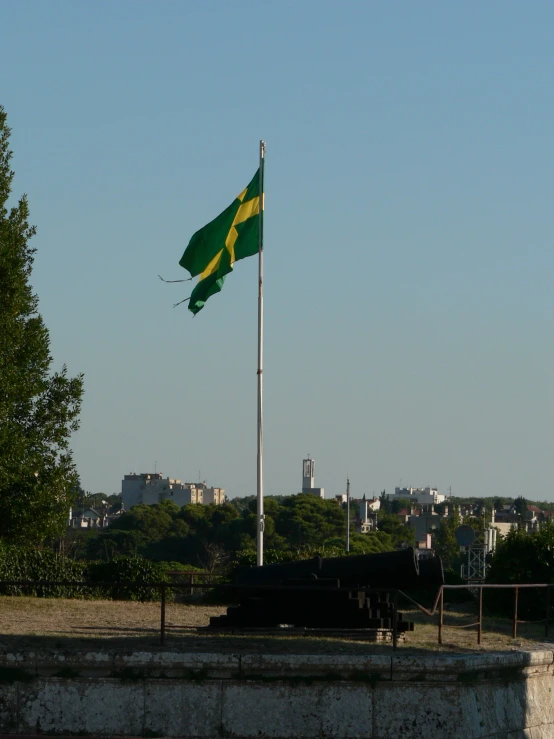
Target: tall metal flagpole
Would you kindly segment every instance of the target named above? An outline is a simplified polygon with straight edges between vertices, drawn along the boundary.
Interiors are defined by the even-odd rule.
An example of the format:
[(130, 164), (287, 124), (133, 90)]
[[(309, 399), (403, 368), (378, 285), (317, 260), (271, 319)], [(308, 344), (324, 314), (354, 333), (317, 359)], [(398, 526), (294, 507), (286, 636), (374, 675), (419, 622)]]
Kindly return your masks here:
[(257, 566), (263, 566), (264, 518), (263, 489), (263, 225), (264, 203), (264, 176), (265, 142), (261, 140), (260, 145), (259, 180), (259, 195), (260, 199), (258, 240), (259, 262), (258, 291), (258, 368), (257, 372), (258, 384), (257, 433)]

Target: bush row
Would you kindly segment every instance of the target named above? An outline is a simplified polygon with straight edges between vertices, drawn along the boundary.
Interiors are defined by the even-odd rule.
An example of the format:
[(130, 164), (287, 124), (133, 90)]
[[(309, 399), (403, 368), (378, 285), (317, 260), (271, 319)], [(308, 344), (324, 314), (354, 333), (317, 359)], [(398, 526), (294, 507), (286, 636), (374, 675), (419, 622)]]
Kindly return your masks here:
[[(74, 597), (140, 600), (158, 600), (160, 596), (159, 588), (146, 587), (145, 583), (170, 582), (163, 563), (155, 563), (140, 557), (126, 556), (117, 557), (109, 562), (85, 562), (66, 559), (49, 550), (41, 550), (0, 543), (0, 595), (32, 595), (42, 597)], [(5, 585), (5, 581), (23, 581), (61, 581), (71, 583), (67, 585)], [(135, 586), (124, 586), (124, 582), (138, 584)], [(90, 585), (78, 585), (84, 581), (91, 583)], [(99, 584), (105, 582), (111, 583), (105, 587)]]

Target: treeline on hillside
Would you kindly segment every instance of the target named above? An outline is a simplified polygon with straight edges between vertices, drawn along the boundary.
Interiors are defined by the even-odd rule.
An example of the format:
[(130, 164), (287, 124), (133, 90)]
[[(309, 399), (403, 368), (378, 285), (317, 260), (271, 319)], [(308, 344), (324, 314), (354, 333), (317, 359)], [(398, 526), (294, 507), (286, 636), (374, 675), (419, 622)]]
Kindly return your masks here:
[[(223, 505), (186, 505), (181, 508), (169, 501), (153, 505), (138, 505), (122, 514), (107, 529), (80, 531), (70, 530), (65, 538), (60, 542), (65, 554), (73, 558), (108, 561), (122, 555), (139, 555), (154, 561), (170, 561), (199, 566), (209, 570), (219, 569), (223, 563), (256, 549), (256, 498), (233, 499)], [(307, 494), (265, 499), (265, 526), (264, 541), (267, 552), (336, 551), (345, 551), (346, 511), (333, 500), (323, 500)], [(351, 552), (356, 553), (375, 552), (392, 550), (403, 544), (413, 544), (413, 532), (395, 516), (383, 516), (379, 523), (380, 531), (360, 535), (351, 530)]]

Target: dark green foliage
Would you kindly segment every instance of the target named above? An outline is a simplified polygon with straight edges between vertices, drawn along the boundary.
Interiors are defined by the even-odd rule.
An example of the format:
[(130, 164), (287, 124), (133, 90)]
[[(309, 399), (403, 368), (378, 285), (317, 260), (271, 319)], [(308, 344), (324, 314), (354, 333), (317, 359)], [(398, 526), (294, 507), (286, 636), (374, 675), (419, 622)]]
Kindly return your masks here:
[(413, 506), (413, 501), (406, 499), (393, 499), (390, 503), (390, 513), (395, 514), (401, 513), (399, 512), (404, 509), (408, 509)]
[[(159, 600), (159, 589), (139, 585), (143, 583), (169, 582), (165, 567), (139, 557), (119, 557), (109, 562), (82, 562), (61, 557), (49, 550), (29, 548), (16, 545), (0, 544), (0, 581), (60, 581), (72, 583), (91, 582), (90, 586), (76, 585), (26, 585), (18, 586), (0, 585), (0, 593), (10, 595), (33, 595), (41, 597), (91, 597), (133, 600)], [(94, 583), (99, 583), (108, 581), (115, 583), (110, 587), (94, 587)], [(137, 587), (123, 587), (120, 582), (137, 583)]]
[[(393, 543), (393, 538), (387, 533), (383, 531), (376, 531), (365, 534), (359, 534), (352, 531), (350, 535), (350, 554), (367, 554), (393, 550), (395, 547)], [(325, 551), (332, 547), (337, 550), (339, 554), (345, 554), (345, 541), (344, 536), (329, 539), (326, 543)], [(324, 556), (331, 556), (328, 553)]]
[[(0, 543), (0, 581), (35, 580), (62, 581), (78, 582), (86, 579), (86, 563), (65, 559), (46, 549), (35, 549)], [(42, 597), (73, 597), (83, 594), (83, 589), (78, 586), (0, 586), (0, 593), (11, 595), (36, 595)]]
[(451, 518), (441, 518), (439, 527), (435, 535), (434, 542), (434, 546), (436, 554), (441, 557), (445, 570), (449, 569), (458, 572), (460, 569), (460, 547), (455, 537), (455, 532), (462, 522), (458, 514), (455, 511)]
[(203, 568), (191, 565), (173, 561), (162, 561), (156, 564), (161, 568), (162, 573), (175, 573), (206, 572)]
[(38, 297), (33, 293), (30, 281), (35, 251), (28, 243), (35, 233), (34, 227), (29, 224), (29, 208), (25, 195), (13, 207), (8, 205), (14, 173), (10, 169), (9, 131), (4, 110), (0, 106), (0, 538), (12, 542), (37, 543), (59, 535), (65, 529), (76, 474), (69, 443), (71, 434), (77, 429), (83, 389), (82, 375), (69, 379), (65, 366), (58, 373), (50, 374), (51, 357), (49, 346), (49, 333), (38, 311)]
[[(503, 540), (498, 537), (496, 550), (492, 558), (486, 582), (495, 583), (554, 583), (554, 525), (548, 523), (538, 532), (528, 533), (523, 530), (512, 529)], [(522, 619), (539, 619), (545, 617), (546, 597), (545, 589), (520, 589), (518, 597), (518, 611)], [(513, 612), (514, 592), (506, 590), (485, 590), (485, 602), (491, 610), (510, 617)], [(554, 592), (552, 599), (554, 606)]]
[(382, 515), (391, 513), (391, 503), (390, 499), (386, 496), (386, 490), (384, 489), (381, 493), (379, 497), (380, 503), (379, 513)]
[[(366, 535), (351, 534), (351, 547), (349, 555), (345, 552), (345, 544), (344, 539), (330, 539), (324, 546), (308, 546), (301, 549), (290, 549), (286, 550), (268, 549), (264, 550), (264, 564), (271, 564), (309, 559), (319, 556), (326, 557), (335, 557), (387, 551), (391, 551), (392, 547), (389, 536), (380, 532), (373, 532)], [(256, 562), (256, 551), (251, 549), (237, 552), (233, 561), (233, 565), (241, 565), (254, 566)]]
[(391, 548), (395, 548), (403, 544), (407, 544), (411, 546), (415, 543), (415, 531), (408, 525), (403, 523), (397, 515), (391, 514), (382, 514), (378, 520), (378, 527), (379, 531), (388, 535), (392, 544)]
[[(140, 555), (158, 562), (172, 561), (201, 567), (209, 572), (224, 570), (239, 552), (256, 551), (256, 499), (251, 497), (232, 501), (221, 506), (211, 505), (187, 505), (180, 509), (170, 502), (147, 506), (139, 504), (119, 517), (112, 525), (90, 540), (87, 555), (90, 559), (108, 559), (122, 555)], [(345, 510), (333, 500), (323, 500), (307, 494), (292, 496), (267, 497), (265, 501), (265, 561), (270, 550), (282, 552), (285, 557), (294, 556), (298, 552), (311, 552), (331, 549), (343, 554), (345, 547), (346, 523)], [(395, 529), (391, 520), (391, 531), (381, 531), (362, 536), (351, 530), (351, 553), (388, 551), (404, 541), (413, 542), (413, 532), (394, 517)]]
[[(113, 583), (109, 588), (97, 588), (100, 597), (110, 598), (120, 600), (144, 601), (149, 600), (158, 600), (160, 596), (160, 588), (149, 587), (148, 584), (164, 582), (170, 582), (163, 567), (158, 564), (139, 557), (117, 557), (109, 562), (91, 562), (88, 567), (88, 576), (94, 582), (108, 582)], [(127, 586), (119, 583), (142, 583), (146, 585), (134, 586)]]
[(87, 559), (87, 553), (92, 547), (92, 541), (98, 537), (101, 529), (91, 528), (81, 529), (83, 528), (68, 528), (63, 536), (51, 542), (51, 546), (53, 551), (60, 556), (69, 558), (73, 560), (80, 560)]
[[(264, 565), (275, 564), (292, 561), (296, 561), (300, 559), (308, 559), (318, 554), (322, 552), (313, 552), (310, 550), (297, 551), (291, 550), (279, 550), (271, 548), (264, 549)], [(252, 549), (247, 549), (236, 552), (233, 564), (241, 566), (256, 566), (256, 551)]]
[[(301, 494), (285, 498), (281, 505), (275, 504), (273, 515), (270, 508), (266, 514), (266, 521), (268, 516), (273, 519), (275, 536), (285, 540), (294, 546), (300, 547), (307, 545), (314, 546), (323, 545), (328, 539), (339, 536), (345, 537), (346, 516), (345, 511), (333, 500), (324, 500), (308, 494)], [(268, 538), (271, 538), (271, 531)]]

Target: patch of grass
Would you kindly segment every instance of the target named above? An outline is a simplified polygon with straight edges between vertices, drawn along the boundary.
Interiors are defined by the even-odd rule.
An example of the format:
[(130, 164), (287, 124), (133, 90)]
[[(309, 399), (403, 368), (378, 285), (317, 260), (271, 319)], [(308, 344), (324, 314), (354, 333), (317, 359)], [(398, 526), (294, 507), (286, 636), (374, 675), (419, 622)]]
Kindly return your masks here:
[[(160, 647), (160, 604), (153, 602), (111, 601), (0, 596), (0, 645), (5, 650), (29, 649), (106, 650), (130, 650), (240, 653), (353, 654), (393, 654), (391, 643), (371, 643), (336, 637), (245, 635), (226, 635), (195, 631), (196, 627), (208, 625), (210, 617), (225, 613), (225, 607), (176, 603), (168, 603), (166, 613), (166, 645)], [(454, 604), (444, 613), (443, 646), (437, 643), (438, 613), (431, 618), (416, 610), (402, 610), (405, 620), (415, 621), (415, 631), (407, 633), (398, 646), (398, 654), (421, 654), (431, 652), (470, 652), (530, 647), (544, 641), (544, 626), (540, 624), (518, 624), (518, 638), (515, 642), (511, 636), (511, 619), (484, 618), (482, 644), (478, 647), (476, 628), (467, 629), (451, 628), (476, 620), (476, 603), (466, 604)]]

